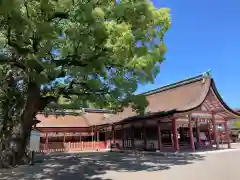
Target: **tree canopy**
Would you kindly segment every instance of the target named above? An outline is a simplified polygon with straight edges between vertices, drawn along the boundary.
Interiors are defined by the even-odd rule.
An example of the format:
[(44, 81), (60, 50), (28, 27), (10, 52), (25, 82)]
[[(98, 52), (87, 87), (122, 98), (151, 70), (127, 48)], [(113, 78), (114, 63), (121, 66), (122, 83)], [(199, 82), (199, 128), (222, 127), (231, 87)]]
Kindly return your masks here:
[(70, 99), (80, 107), (84, 107), (84, 103), (88, 102), (97, 107), (105, 107), (115, 109), (130, 102), (136, 102), (137, 105), (147, 105), (143, 97), (133, 95), (137, 88), (138, 84), (144, 84), (153, 81), (159, 70), (159, 64), (163, 61), (166, 48), (164, 44), (164, 35), (170, 25), (170, 18), (169, 9), (163, 8), (157, 10), (149, 0), (122, 0), (118, 2), (111, 0), (38, 0), (2, 0), (0, 8), (1, 18), (0, 16), (1, 30), (0, 29), (2, 52), (0, 61), (4, 65), (6, 69), (13, 69), (18, 72), (16, 76), (22, 76), (21, 81), (24, 83), (32, 82), (37, 83), (41, 91), (41, 97), (49, 98), (49, 102), (62, 97)]
[[(99, 108), (107, 108), (117, 111), (130, 104), (138, 113), (144, 112), (147, 102), (144, 96), (134, 94), (139, 84), (153, 82), (160, 69), (160, 64), (164, 59), (166, 48), (164, 42), (164, 36), (170, 26), (170, 11), (166, 8), (157, 9), (149, 0), (20, 0), (0, 0), (0, 80), (1, 84), (0, 95), (0, 121), (0, 141), (1, 149), (7, 151), (11, 150), (12, 154), (17, 154), (15, 159), (20, 160), (23, 156), (36, 114), (40, 111), (58, 109), (60, 104), (76, 106), (80, 108), (88, 106)], [(16, 151), (9, 145), (13, 138), (16, 145)], [(2, 162), (8, 161), (0, 157)]]

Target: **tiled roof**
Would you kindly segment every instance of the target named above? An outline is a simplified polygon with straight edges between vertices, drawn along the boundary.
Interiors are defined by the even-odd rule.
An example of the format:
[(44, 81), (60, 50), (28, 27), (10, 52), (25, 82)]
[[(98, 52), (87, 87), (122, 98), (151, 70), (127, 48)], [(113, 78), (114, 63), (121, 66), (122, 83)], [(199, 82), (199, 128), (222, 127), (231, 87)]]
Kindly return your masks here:
[[(192, 108), (198, 106), (202, 102), (203, 102), (209, 90), (211, 82), (211, 77), (206, 77), (203, 75), (194, 77), (166, 86), (153, 90), (147, 92), (142, 94), (147, 95), (147, 99), (149, 103), (148, 107), (146, 108), (149, 113), (153, 113), (176, 110), (180, 111), (184, 111)], [(129, 107), (124, 109), (124, 111), (119, 113), (115, 115), (111, 115), (107, 118), (109, 123), (117, 122), (123, 119), (138, 115)]]
[(37, 117), (37, 119), (41, 121), (41, 122), (37, 124), (37, 128), (46, 127), (87, 127), (95, 125), (101, 123), (99, 122), (104, 120), (104, 113), (86, 112), (78, 115), (50, 115), (46, 116), (42, 114), (38, 114)]
[[(215, 84), (212, 78), (207, 73), (205, 74), (183, 80), (154, 90), (143, 93), (147, 98), (149, 104), (147, 108), (148, 114), (152, 114), (160, 112), (181, 112), (188, 111), (194, 109), (202, 104), (206, 97), (210, 89), (212, 89), (219, 100), (226, 109), (235, 115), (240, 116), (240, 114), (235, 111), (231, 109), (224, 103), (216, 89)], [(77, 116), (69, 115), (61, 116), (57, 116), (51, 115), (45, 118), (44, 115), (38, 114), (37, 119), (41, 121), (36, 127), (87, 127), (95, 125), (99, 125), (115, 123), (125, 119), (128, 119), (132, 117), (136, 117), (137, 115), (130, 107), (126, 107), (123, 112), (115, 114), (110, 114), (110, 112), (100, 111), (90, 111)], [(107, 117), (104, 115), (108, 114)]]
[[(207, 96), (211, 88), (218, 99), (225, 109), (235, 115), (240, 117), (240, 113), (236, 112), (227, 106), (222, 99), (216, 88), (214, 81), (210, 76), (209, 73), (204, 73), (204, 74), (181, 81), (153, 90), (143, 93), (143, 94), (147, 96), (147, 101), (148, 99), (149, 104), (147, 108), (147, 114), (149, 115), (158, 113), (163, 112), (183, 112), (192, 110), (200, 106), (204, 101)], [(130, 119), (138, 115), (133, 111), (131, 107), (126, 107), (124, 111), (117, 114), (111, 115), (104, 122), (112, 123), (116, 123), (122, 120), (126, 119)], [(164, 113), (167, 114), (169, 113)]]

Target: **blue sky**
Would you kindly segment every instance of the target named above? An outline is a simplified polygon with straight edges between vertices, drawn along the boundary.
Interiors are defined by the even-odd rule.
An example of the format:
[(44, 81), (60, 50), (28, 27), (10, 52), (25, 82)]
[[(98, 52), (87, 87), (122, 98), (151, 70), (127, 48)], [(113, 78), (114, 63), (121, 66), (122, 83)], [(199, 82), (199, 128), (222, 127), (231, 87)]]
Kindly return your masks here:
[(169, 31), (166, 35), (165, 42), (168, 49), (166, 56), (166, 61), (162, 63), (160, 73), (153, 84), (146, 85), (139, 88), (139, 92), (143, 92), (149, 90), (180, 80), (203, 73), (210, 69), (212, 70), (211, 74), (215, 81), (218, 89), (224, 100), (230, 107), (235, 108), (240, 107), (240, 40), (240, 0), (203, 0), (199, 1), (195, 0), (153, 0), (156, 7), (167, 7), (171, 9), (172, 23), (171, 29)]

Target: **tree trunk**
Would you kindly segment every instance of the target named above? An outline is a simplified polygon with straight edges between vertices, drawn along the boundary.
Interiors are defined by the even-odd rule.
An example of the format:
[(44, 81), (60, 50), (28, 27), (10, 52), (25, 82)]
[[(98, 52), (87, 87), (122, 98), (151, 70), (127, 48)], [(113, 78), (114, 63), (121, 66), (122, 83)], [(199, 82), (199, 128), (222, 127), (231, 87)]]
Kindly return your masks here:
[(1, 154), (1, 162), (5, 162), (4, 166), (6, 167), (7, 165), (6, 163), (9, 163), (9, 165), (13, 166), (16, 164), (24, 164), (28, 161), (26, 149), (34, 121), (33, 120), (37, 113), (39, 108), (40, 94), (40, 89), (38, 85), (34, 83), (29, 83), (28, 86), (26, 101), (24, 106), (20, 114), (17, 119), (18, 119), (18, 124), (14, 126), (11, 135), (7, 137), (4, 143), (5, 148), (4, 149)]
[(33, 121), (37, 113), (39, 108), (40, 94), (40, 88), (37, 84), (33, 83), (29, 83), (28, 87), (26, 103), (24, 108), (20, 116), (20, 126), (19, 130), (18, 137), (20, 137), (18, 142), (17, 151), (16, 161), (17, 163), (21, 163), (23, 156), (24, 158), (26, 148), (30, 135), (33, 126), (34, 121)]

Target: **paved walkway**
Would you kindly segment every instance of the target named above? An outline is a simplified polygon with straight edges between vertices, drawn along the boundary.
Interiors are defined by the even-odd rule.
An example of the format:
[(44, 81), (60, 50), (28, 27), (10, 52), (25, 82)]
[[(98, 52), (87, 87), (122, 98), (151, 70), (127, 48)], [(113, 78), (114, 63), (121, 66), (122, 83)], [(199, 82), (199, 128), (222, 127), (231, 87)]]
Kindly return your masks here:
[(209, 180), (239, 180), (240, 149), (240, 145), (234, 145), (235, 149), (231, 150), (208, 152), (193, 155), (173, 156), (166, 157), (155, 155), (149, 155), (138, 153), (103, 153), (105, 152), (97, 153), (87, 153), (67, 155), (49, 156), (44, 161), (33, 166), (24, 166), (10, 170), (0, 170), (0, 180), (6, 179), (13, 180), (35, 180), (39, 179), (52, 180), (64, 180), (68, 179), (73, 180), (121, 180), (125, 179), (138, 180), (157, 180), (161, 179), (166, 180), (200, 180), (204, 179)]

